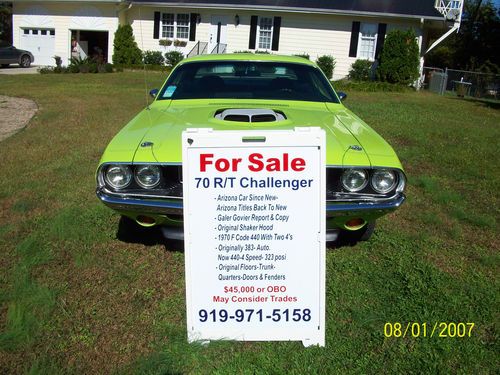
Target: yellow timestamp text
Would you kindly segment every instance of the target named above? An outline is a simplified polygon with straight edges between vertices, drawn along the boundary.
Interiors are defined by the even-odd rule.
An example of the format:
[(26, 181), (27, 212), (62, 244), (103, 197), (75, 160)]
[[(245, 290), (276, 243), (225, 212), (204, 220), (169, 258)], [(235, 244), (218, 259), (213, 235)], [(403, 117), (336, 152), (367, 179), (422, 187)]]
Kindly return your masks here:
[(414, 338), (423, 337), (458, 338), (471, 337), (475, 324), (470, 322), (437, 322), (431, 323), (409, 322), (405, 323), (397, 322), (388, 322), (384, 324), (384, 336), (388, 338), (401, 338), (410, 337)]

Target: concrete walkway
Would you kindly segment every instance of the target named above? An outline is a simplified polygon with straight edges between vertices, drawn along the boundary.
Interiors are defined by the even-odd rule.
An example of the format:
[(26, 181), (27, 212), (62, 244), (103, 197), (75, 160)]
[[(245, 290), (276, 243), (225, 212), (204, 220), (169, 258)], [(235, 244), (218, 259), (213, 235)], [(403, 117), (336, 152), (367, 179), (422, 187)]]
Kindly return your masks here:
[(35, 102), (28, 99), (11, 97), (0, 95), (0, 141), (1, 141), (14, 134), (25, 127), (38, 110), (38, 108)]
[(28, 68), (23, 68), (17, 65), (9, 65), (9, 67), (5, 68), (0, 68), (0, 74), (7, 74), (11, 75), (20, 74), (38, 74), (37, 68), (38, 70), (39, 66), (32, 66)]

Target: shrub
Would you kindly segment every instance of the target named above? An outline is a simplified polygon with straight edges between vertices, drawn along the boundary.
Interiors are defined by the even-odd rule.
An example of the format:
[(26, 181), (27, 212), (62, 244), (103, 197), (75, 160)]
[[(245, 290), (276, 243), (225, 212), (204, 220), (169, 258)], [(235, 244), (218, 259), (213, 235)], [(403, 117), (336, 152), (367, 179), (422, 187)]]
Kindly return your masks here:
[(253, 51), (247, 50), (243, 50), (239, 51), (234, 51), (233, 53), (237, 54), (244, 53), (253, 53)]
[(268, 51), (261, 50), (257, 50), (256, 49), (255, 54), (270, 54), (270, 52)]
[(144, 64), (151, 65), (163, 65), (165, 61), (165, 59), (163, 56), (162, 52), (158, 51), (144, 51), (143, 56), (143, 60)]
[(36, 70), (41, 74), (49, 74), (54, 73), (54, 67), (47, 66), (45, 67), (41, 67)]
[(132, 27), (129, 25), (119, 25), (117, 30), (115, 34), (114, 43), (113, 63), (118, 64), (140, 64), (142, 61), (142, 55), (141, 51), (138, 47), (133, 34)]
[(70, 65), (66, 68), (62, 68), (61, 72), (78, 73), (99, 73), (112, 72), (112, 65), (108, 63), (103, 63), (94, 58), (88, 58), (72, 57), (70, 60)]
[(351, 66), (349, 73), (349, 79), (356, 81), (370, 81), (372, 74), (371, 69), (372, 71), (372, 62), (368, 60), (364, 60), (360, 59), (355, 61)]
[(305, 58), (305, 59), (310, 60), (310, 55), (305, 53), (301, 54), (296, 54), (292, 56), (295, 56)]
[(407, 85), (395, 84), (386, 82), (372, 81), (353, 81), (342, 79), (343, 80), (334, 81), (333, 85), (336, 91), (347, 91), (370, 92), (408, 92), (414, 90)]
[(335, 58), (329, 55), (325, 55), (320, 57), (316, 60), (316, 63), (320, 68), (329, 80), (330, 79), (332, 78), (336, 63)]
[(377, 77), (382, 81), (392, 83), (409, 84), (415, 81), (419, 76), (419, 49), (414, 31), (410, 29), (406, 31), (394, 30), (388, 33), (383, 46), (380, 58), (380, 63), (377, 69)]
[(178, 63), (184, 59), (184, 55), (181, 52), (177, 51), (171, 51), (166, 53), (165, 54), (165, 61), (167, 66), (171, 68), (175, 67)]
[(104, 65), (104, 69), (105, 73), (112, 73), (113, 71), (113, 65), (109, 63), (105, 63)]

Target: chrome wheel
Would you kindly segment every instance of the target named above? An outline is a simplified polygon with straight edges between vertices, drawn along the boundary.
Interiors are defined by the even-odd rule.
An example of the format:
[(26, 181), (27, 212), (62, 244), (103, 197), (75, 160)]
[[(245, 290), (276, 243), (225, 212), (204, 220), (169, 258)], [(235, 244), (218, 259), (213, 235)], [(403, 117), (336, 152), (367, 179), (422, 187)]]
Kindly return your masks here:
[(23, 55), (20, 63), (21, 67), (26, 68), (30, 66), (31, 62), (31, 60), (29, 56), (25, 55)]

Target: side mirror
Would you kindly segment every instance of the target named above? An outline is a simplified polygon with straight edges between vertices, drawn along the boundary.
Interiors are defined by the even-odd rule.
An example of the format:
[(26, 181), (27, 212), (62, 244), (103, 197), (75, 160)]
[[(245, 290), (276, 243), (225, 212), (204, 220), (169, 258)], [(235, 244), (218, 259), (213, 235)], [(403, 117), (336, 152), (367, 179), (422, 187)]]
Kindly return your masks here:
[(338, 92), (337, 94), (340, 100), (343, 101), (347, 98), (347, 94), (343, 92)]
[(150, 90), (149, 94), (152, 98), (156, 98), (157, 95), (159, 91), (158, 89), (154, 89)]

